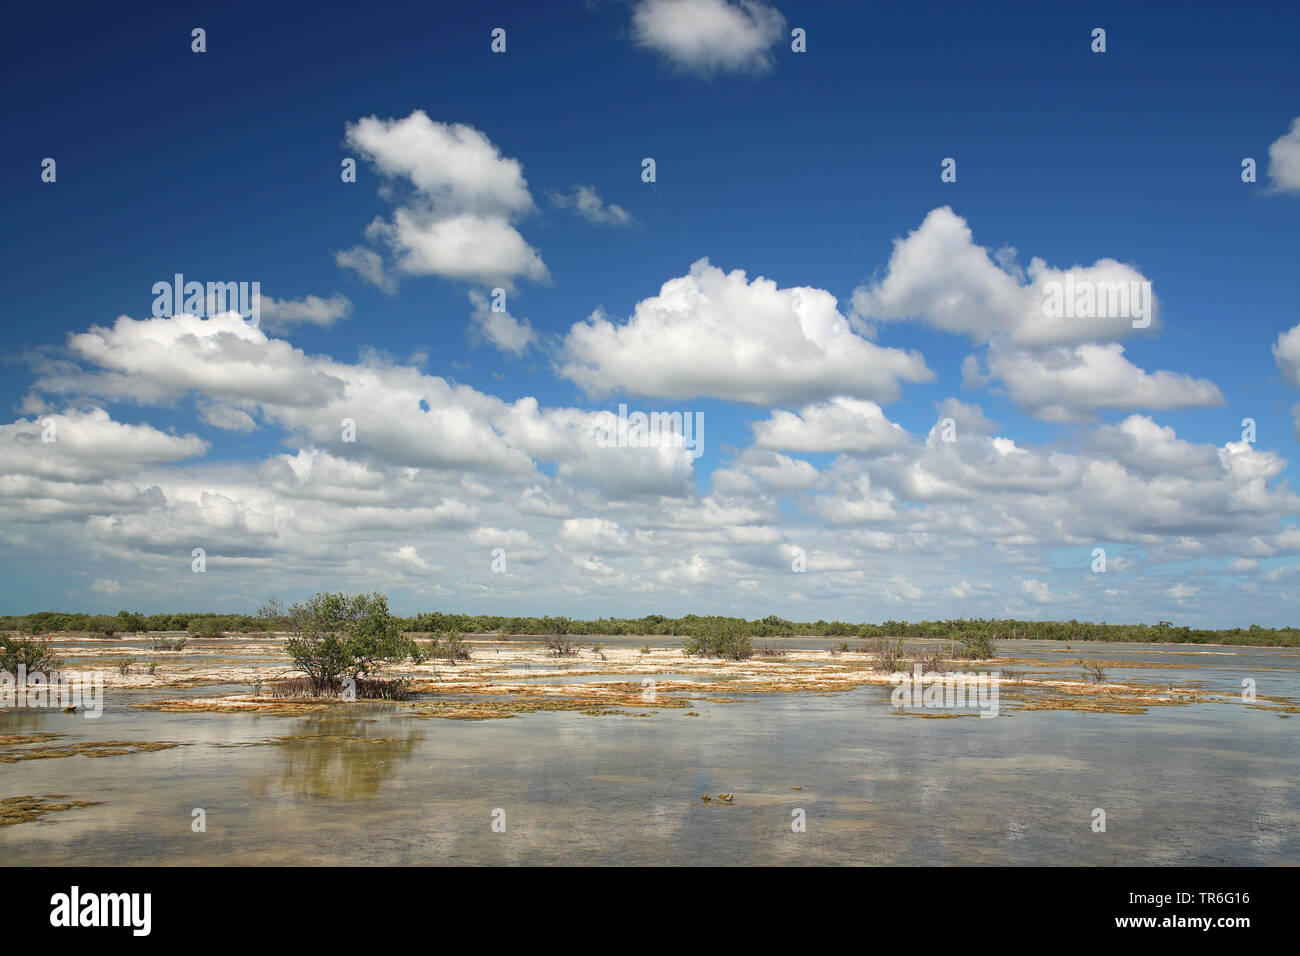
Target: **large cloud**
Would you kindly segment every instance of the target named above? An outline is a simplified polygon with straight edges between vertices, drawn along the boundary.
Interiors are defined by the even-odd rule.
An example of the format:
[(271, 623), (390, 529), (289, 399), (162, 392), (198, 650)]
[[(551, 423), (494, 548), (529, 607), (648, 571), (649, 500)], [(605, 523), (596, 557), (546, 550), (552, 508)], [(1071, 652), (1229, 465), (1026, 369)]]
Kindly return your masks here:
[(1225, 401), (1218, 387), (1210, 381), (1167, 371), (1147, 372), (1126, 359), (1121, 344), (1085, 344), (1038, 351), (990, 349), (988, 361), (989, 373), (1004, 382), (1011, 398), (1037, 417), (1050, 422), (1092, 421), (1098, 409), (1125, 410), (1139, 408), (1156, 410), (1223, 405)]
[(1148, 372), (1129, 361), (1117, 340), (1158, 325), (1158, 305), (1149, 279), (1133, 267), (1107, 258), (1090, 265), (1058, 269), (1035, 257), (1023, 273), (1014, 263), (1014, 249), (992, 252), (975, 244), (968, 223), (946, 206), (932, 210), (916, 230), (896, 242), (884, 277), (856, 290), (852, 299), (855, 323), (918, 321), (945, 332), (964, 335), (986, 348), (986, 372), (975, 355), (963, 362), (965, 384), (975, 388), (1000, 379), (1013, 399), (1037, 417), (1056, 422), (1092, 420), (1098, 409), (1167, 409), (1223, 405), (1223, 396), (1212, 382), (1168, 371)]
[[(537, 252), (524, 240), (511, 221), (534, 208), (519, 161), (503, 156), (483, 133), (467, 125), (434, 122), (420, 109), (401, 119), (364, 118), (347, 126), (347, 143), (362, 152), (384, 176), (409, 183), (413, 190), (388, 221), (377, 218), (366, 230), (367, 239), (388, 248), (398, 272), (413, 275), (437, 274), (456, 279), (508, 286), (514, 278), (545, 279), (548, 271)], [(394, 279), (375, 250), (360, 246), (336, 253), (336, 261), (381, 287), (391, 289)]]
[(38, 420), (20, 419), (9, 425), (0, 425), (0, 456), (3, 460), (6, 479), (19, 475), (67, 481), (88, 481), (106, 477), (136, 473), (146, 467), (203, 455), (210, 445), (194, 435), (170, 435), (146, 424), (134, 425), (113, 420), (104, 408), (92, 408), (84, 410), (73, 409), (43, 416)]
[(69, 336), (70, 351), (93, 368), (60, 366), (38, 379), (36, 392), (107, 398), (144, 403), (169, 403), (192, 394), (198, 398), (201, 416), (215, 428), (250, 432), (260, 420), (284, 427), (298, 442), (331, 449), (338, 455), (369, 459), (387, 466), (535, 474), (538, 461), (554, 463), (562, 475), (599, 486), (609, 495), (682, 494), (692, 481), (693, 459), (688, 449), (668, 447), (603, 447), (599, 439), (610, 412), (539, 408), (535, 399), (525, 398), (513, 403), (372, 355), (354, 364), (313, 356), (244, 322), (235, 312), (204, 319), (187, 315), (139, 320), (121, 316), (112, 327)]
[(806, 452), (851, 452), (867, 454), (896, 449), (907, 442), (906, 431), (887, 419), (879, 405), (873, 402), (839, 397), (826, 402), (806, 406), (797, 414), (782, 410), (774, 410), (768, 420), (753, 423), (755, 442), (758, 447)]
[[(1282, 623), (1300, 603), (1299, 576), (1279, 564), (1300, 554), (1299, 502), (1286, 483), (1282, 457), (1244, 442), (1220, 446), (1190, 441), (1147, 414), (1032, 441), (1005, 433), (978, 405), (945, 399), (929, 432), (909, 434), (868, 397), (852, 395), (864, 359), (901, 355), (854, 335), (827, 292), (778, 287), (700, 264), (612, 331), (615, 350), (645, 346), (646, 382), (670, 374), (673, 365), (648, 346), (697, 336), (706, 361), (684, 367), (689, 387), (756, 398), (811, 393), (753, 416), (754, 445), (734, 450), (711, 425), (709, 453), (727, 458), (708, 480), (686, 448), (606, 448), (607, 410), (544, 406), (531, 396), (508, 401), (367, 351), (357, 363), (307, 353), (232, 315), (118, 321), (69, 338), (66, 357), (42, 360), (23, 418), (0, 430), (0, 540), (27, 564), (58, 563), (71, 605), (252, 608), (274, 590), (287, 597), (327, 587), (390, 590), (396, 607), (597, 615), (661, 610), (851, 618), (1034, 615), (1087, 618)], [(1145, 384), (1108, 385), (1108, 368), (1132, 376), (1117, 343), (1030, 347), (995, 343), (985, 357), (1017, 401), (1067, 402), (1065, 409), (1106, 408), (1108, 389), (1122, 393), (1189, 385), (1135, 370)], [(190, 411), (242, 450), (214, 461), (198, 436), (112, 419), (105, 402), (158, 407), (169, 423)], [(38, 434), (44, 417), (56, 417), (60, 446), (41, 445)], [(1288, 332), (1275, 349), (1284, 372), (1299, 350)], [(1092, 550), (1107, 548), (1110, 571), (1091, 575)], [(191, 572), (192, 548), (207, 551), (208, 573)], [(342, 419), (355, 421), (356, 442), (342, 441)], [(1052, 384), (1038, 365), (1061, 359)], [(750, 352), (786, 359), (763, 367)], [(1079, 354), (1090, 376), (1069, 371)], [(699, 360), (700, 351), (665, 352)]]
[(41, 390), (76, 393), (89, 389), (105, 396), (155, 402), (197, 391), (211, 398), (236, 398), (285, 406), (316, 407), (342, 397), (346, 384), (283, 340), (269, 337), (264, 330), (250, 325), (233, 311), (206, 319), (189, 315), (139, 321), (121, 315), (111, 328), (95, 326), (85, 333), (70, 335), (67, 345), (73, 354), (103, 371), (91, 378), (80, 372), (48, 375), (40, 381)]
[[(398, 594), (397, 605), (609, 613), (609, 605), (793, 612), (806, 601), (810, 616), (861, 617), (895, 604), (912, 617), (965, 613), (1029, 615), (1049, 599), (1054, 615), (1145, 619), (1154, 614), (1251, 614), (1243, 592), (1146, 568), (1216, 557), (1262, 561), (1300, 552), (1300, 530), (1282, 524), (1299, 502), (1279, 480), (1285, 461), (1242, 442), (1217, 447), (1189, 442), (1144, 415), (1082, 433), (1075, 448), (1022, 445), (996, 433), (979, 408), (948, 400), (940, 410), (959, 422), (952, 442), (941, 426), (864, 455), (853, 449), (822, 470), (796, 457), (761, 448), (746, 449), (713, 475), (712, 492), (696, 495), (690, 458), (667, 449), (608, 449), (593, 441), (601, 414), (463, 392), (408, 368), (376, 363), (357, 367), (304, 355), (343, 381), (360, 409), (357, 445), (313, 441), (307, 427), (288, 435), (296, 450), (248, 462), (182, 463), (204, 444), (85, 413), (99, 432), (94, 471), (9, 475), (0, 485), (0, 536), (26, 553), (60, 553), (91, 580), (113, 580), (121, 590), (91, 592), (116, 605), (254, 605), (274, 590), (380, 587)], [(473, 441), (440, 433), (416, 395), (490, 432), (504, 457), (501, 467), (443, 467), (418, 445), (431, 439), (450, 441), (464, 458)], [(1258, 584), (1283, 603), (1296, 578), (1260, 571)], [(1111, 574), (1087, 577), (1093, 546), (1111, 548)], [(822, 414), (853, 412), (850, 402), (801, 409), (799, 430)], [(299, 412), (256, 402), (260, 423)], [(47, 459), (14, 452), (27, 474), (49, 468)], [(190, 573), (191, 548), (206, 548), (208, 574)], [(1170, 606), (1170, 588), (1182, 584), (1188, 605)], [(507, 556), (504, 574), (491, 563), (498, 546)], [(797, 553), (805, 554), (806, 575), (790, 571)], [(983, 569), (978, 587), (968, 583), (972, 565)], [(36, 423), (25, 420), (13, 426), (30, 437)], [(553, 473), (532, 467), (532, 461), (554, 462)], [(1080, 582), (1104, 584), (1106, 595)]]
[[(1031, 347), (1065, 345), (1128, 336), (1149, 317), (1117, 314), (1122, 309), (1095, 308), (1090, 315), (1052, 316), (1046, 309), (1052, 282), (1064, 283), (1068, 274), (1080, 288), (1088, 282), (1108, 291), (1112, 284), (1150, 281), (1134, 268), (1111, 259), (1065, 269), (1049, 267), (1043, 260), (1034, 258), (1025, 275), (998, 262), (989, 250), (974, 243), (970, 225), (947, 206), (932, 209), (919, 227), (904, 238), (896, 239), (885, 277), (853, 292), (852, 307), (862, 319), (886, 322), (913, 319), (944, 331), (967, 335), (981, 345), (995, 340), (1011, 346)], [(1009, 255), (997, 255), (1006, 264)], [(1150, 325), (1157, 323), (1153, 309)]]
[(572, 327), (564, 341), (560, 372), (594, 396), (620, 391), (673, 399), (714, 397), (767, 405), (814, 401), (839, 395), (882, 401), (898, 398), (901, 382), (926, 382), (934, 378), (920, 354), (881, 346), (855, 335), (830, 292), (810, 287), (781, 288), (761, 276), (749, 282), (741, 269), (726, 273), (702, 259), (694, 263), (687, 275), (664, 283), (658, 295), (639, 302), (629, 320), (618, 326), (599, 312)]

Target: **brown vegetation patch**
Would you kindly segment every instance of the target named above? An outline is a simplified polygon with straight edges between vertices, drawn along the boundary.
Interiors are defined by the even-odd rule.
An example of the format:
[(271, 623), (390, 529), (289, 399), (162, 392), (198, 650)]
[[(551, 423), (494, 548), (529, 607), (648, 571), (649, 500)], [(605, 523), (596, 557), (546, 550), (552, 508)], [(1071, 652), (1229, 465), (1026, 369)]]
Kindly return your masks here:
[[(157, 700), (132, 706), (175, 713), (242, 713), (274, 717), (330, 716), (346, 705), (351, 717), (358, 705), (403, 709), (414, 716), (472, 720), (498, 719), (542, 711), (563, 711), (593, 715), (642, 714), (696, 707), (701, 703), (734, 703), (754, 700), (756, 695), (801, 692), (823, 697), (874, 685), (886, 693), (893, 686), (891, 670), (878, 670), (879, 656), (853, 647), (847, 652), (783, 647), (784, 655), (727, 661), (684, 656), (680, 647), (657, 648), (645, 655), (637, 647), (603, 646), (604, 659), (594, 659), (586, 648), (576, 667), (560, 667), (542, 643), (519, 641), (474, 642), (474, 657), (455, 663), (439, 660), (394, 665), (384, 673), (410, 682), (407, 689), (428, 697), (395, 704), (298, 696), (272, 697), (264, 689), (281, 650), (265, 639), (242, 647), (270, 653), (269, 659), (247, 662), (225, 656), (202, 664), (198, 647), (179, 675), (168, 676), (168, 684), (214, 682), (254, 684), (254, 692), (218, 697)], [(917, 647), (908, 647), (896, 666), (910, 675), (914, 666), (958, 672), (1000, 672), (1000, 696), (1006, 710), (1072, 710), (1101, 713), (1140, 713), (1151, 707), (1203, 702), (1242, 703), (1233, 695), (1151, 681), (1123, 680), (1090, 684), (1076, 675), (1044, 674), (1041, 668), (1059, 669), (1054, 662), (1012, 654), (985, 660), (949, 659), (927, 647), (925, 661), (916, 660)], [(1195, 665), (1170, 661), (1098, 660), (1103, 669), (1177, 669)], [(1267, 700), (1261, 696), (1252, 706), (1284, 716), (1300, 712), (1300, 703), (1287, 699)], [(645, 677), (655, 681), (655, 699), (643, 698)], [(1080, 652), (1077, 644), (1058, 653), (1074, 658)], [(930, 718), (955, 714), (916, 714)]]
[(6, 747), (34, 743), (43, 743), (65, 735), (54, 733), (36, 733), (34, 734), (0, 735), (0, 746)]
[(173, 742), (126, 741), (85, 741), (87, 742), (41, 746), (10, 747), (0, 751), (0, 763), (14, 763), (27, 760), (42, 759), (54, 759), (79, 755), (93, 758), (159, 751), (185, 745)]
[(97, 801), (77, 801), (55, 802), (65, 796), (60, 794), (46, 794), (41, 796), (18, 796), (0, 799), (0, 826), (7, 826), (36, 820), (48, 814), (72, 809), (100, 805)]
[(234, 748), (268, 746), (280, 746), (303, 743), (329, 743), (352, 744), (356, 743), (381, 745), (396, 744), (406, 744), (410, 742), (408, 738), (386, 737), (372, 737), (368, 736), (332, 733), (290, 735), (262, 740), (231, 743), (218, 743), (213, 745), (222, 748)]
[(256, 698), (241, 696), (222, 698), (195, 698), (162, 700), (132, 704), (134, 708), (173, 713), (250, 713), (260, 716), (301, 716), (335, 710), (344, 706), (354, 706), (358, 703), (334, 698)]
[(478, 700), (447, 700), (422, 702), (412, 710), (416, 717), (471, 720), (502, 719), (535, 712), (575, 712), (590, 716), (642, 716), (621, 708), (627, 706), (646, 708), (683, 708), (688, 706), (687, 701), (661, 697), (652, 702), (624, 697), (606, 696), (561, 697), (532, 694), (520, 690), (505, 698)]

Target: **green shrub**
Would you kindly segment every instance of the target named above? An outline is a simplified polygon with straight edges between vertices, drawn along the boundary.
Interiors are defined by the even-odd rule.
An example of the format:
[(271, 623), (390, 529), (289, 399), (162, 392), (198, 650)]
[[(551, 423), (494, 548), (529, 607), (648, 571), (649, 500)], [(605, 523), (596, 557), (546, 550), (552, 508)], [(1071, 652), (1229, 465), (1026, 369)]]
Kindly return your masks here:
[(47, 672), (58, 668), (59, 662), (54, 655), (51, 636), (24, 638), (10, 634), (0, 634), (0, 672), (16, 674), (20, 665), (25, 667), (28, 672), (38, 671)]
[(712, 657), (735, 660), (748, 659), (753, 653), (751, 639), (745, 627), (727, 619), (711, 619), (694, 633), (687, 637), (683, 645), (683, 651), (687, 656)]
[(389, 613), (386, 596), (379, 593), (350, 596), (326, 592), (318, 594), (305, 603), (292, 605), (286, 613), (279, 613), (279, 606), (264, 608), (267, 617), (279, 617), (287, 620), (293, 636), (286, 643), (286, 648), (296, 668), (306, 674), (312, 693), (339, 693), (344, 677), (352, 677), (360, 688), (363, 678), (370, 677), (385, 664), (401, 662), (418, 651), (414, 641), (402, 632), (401, 623)]
[(221, 637), (224, 633), (222, 621), (215, 617), (196, 617), (189, 620), (187, 629), (190, 636), (208, 638)]
[(957, 639), (965, 648), (964, 657), (975, 660), (985, 660), (994, 657), (998, 651), (994, 642), (996, 635), (983, 632), (977, 632), (972, 634), (964, 633), (958, 635)]

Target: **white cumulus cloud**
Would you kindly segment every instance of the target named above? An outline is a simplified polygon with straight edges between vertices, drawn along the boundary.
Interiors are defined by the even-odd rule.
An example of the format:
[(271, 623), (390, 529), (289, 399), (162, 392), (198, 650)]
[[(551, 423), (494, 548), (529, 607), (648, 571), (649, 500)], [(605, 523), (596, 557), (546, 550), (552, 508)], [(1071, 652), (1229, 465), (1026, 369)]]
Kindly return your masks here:
[(365, 231), (370, 242), (386, 246), (393, 259), (390, 269), (376, 251), (361, 245), (336, 253), (336, 261), (383, 288), (391, 289), (395, 281), (393, 271), (410, 275), (436, 274), (460, 280), (509, 285), (514, 278), (545, 279), (548, 273), (540, 256), (514, 227), (513, 220), (534, 208), (519, 160), (503, 156), (486, 135), (471, 126), (436, 122), (420, 109), (401, 119), (363, 118), (347, 126), (346, 142), (369, 159), (384, 176), (411, 184), (411, 192), (395, 210), (391, 220), (375, 219)]
[(829, 291), (806, 287), (778, 288), (775, 282), (759, 276), (750, 282), (741, 269), (726, 273), (702, 259), (694, 263), (687, 275), (664, 283), (658, 295), (639, 302), (627, 322), (617, 325), (599, 312), (572, 327), (564, 341), (560, 371), (590, 394), (604, 394), (617, 390), (675, 399), (709, 396), (766, 405), (823, 400), (839, 395), (885, 402), (899, 397), (901, 382), (929, 382), (934, 376), (919, 353), (881, 347), (855, 334)]
[(1269, 145), (1269, 175), (1274, 189), (1285, 192), (1300, 193), (1300, 117), (1296, 117), (1292, 122), (1288, 132)]
[(769, 70), (773, 62), (772, 49), (784, 36), (786, 20), (778, 10), (758, 0), (641, 0), (633, 10), (632, 21), (633, 36), (638, 45), (657, 51), (682, 69), (704, 75), (720, 72), (739, 72), (760, 73)]

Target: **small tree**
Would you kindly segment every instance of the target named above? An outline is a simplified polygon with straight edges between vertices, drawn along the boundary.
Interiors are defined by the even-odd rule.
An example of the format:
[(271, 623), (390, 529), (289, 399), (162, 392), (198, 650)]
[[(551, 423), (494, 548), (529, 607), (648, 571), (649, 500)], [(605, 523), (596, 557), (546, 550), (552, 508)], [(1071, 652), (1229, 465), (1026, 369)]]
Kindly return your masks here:
[(965, 647), (964, 656), (970, 659), (985, 660), (996, 656), (997, 648), (994, 642), (995, 635), (990, 635), (984, 632), (958, 634), (957, 639)]
[(736, 660), (746, 659), (752, 656), (752, 646), (748, 631), (748, 626), (725, 619), (714, 618), (698, 624), (684, 642), (683, 651), (687, 656), (714, 657)]
[(400, 662), (417, 652), (413, 640), (402, 633), (399, 621), (390, 614), (386, 596), (378, 593), (352, 595), (324, 592), (283, 612), (274, 601), (262, 610), (265, 616), (286, 620), (293, 636), (286, 643), (286, 649), (297, 668), (306, 674), (315, 692), (337, 692), (346, 676), (356, 680), (373, 673), (384, 664)]
[(52, 634), (41, 637), (24, 638), (10, 634), (0, 634), (0, 672), (17, 674), (20, 665), (24, 666), (27, 672), (41, 671), (46, 672), (57, 668), (59, 663), (54, 654), (52, 643)]

